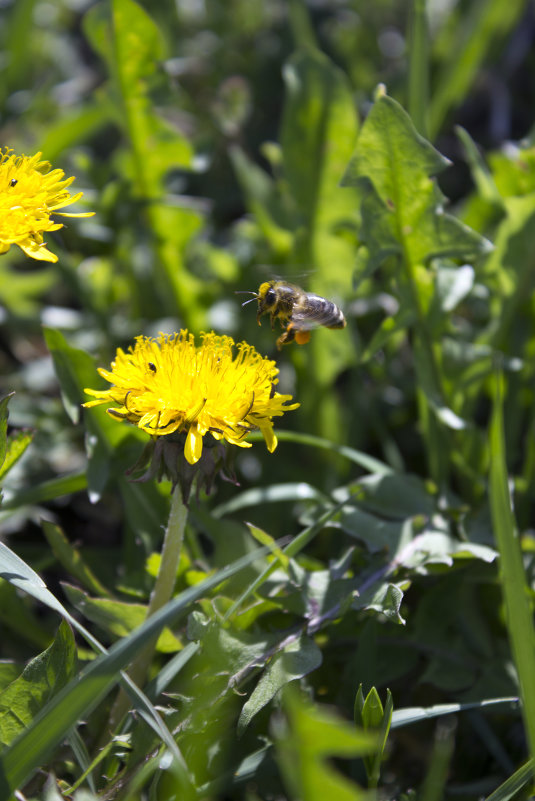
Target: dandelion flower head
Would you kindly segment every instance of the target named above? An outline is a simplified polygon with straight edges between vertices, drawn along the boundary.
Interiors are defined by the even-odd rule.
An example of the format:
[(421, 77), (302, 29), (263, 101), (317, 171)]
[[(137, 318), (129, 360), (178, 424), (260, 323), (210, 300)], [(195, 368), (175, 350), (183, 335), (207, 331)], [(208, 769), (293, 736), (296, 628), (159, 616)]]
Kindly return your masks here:
[(64, 225), (51, 219), (53, 214), (68, 217), (84, 217), (91, 216), (93, 212), (81, 213), (65, 213), (58, 210), (79, 200), (83, 193), (71, 195), (67, 188), (74, 181), (73, 177), (65, 179), (63, 170), (57, 169), (52, 170), (49, 162), (41, 161), (41, 152), (30, 157), (15, 155), (10, 148), (0, 149), (0, 254), (7, 252), (12, 245), (17, 245), (29, 256), (35, 259), (56, 262), (58, 257), (48, 250), (43, 238), (43, 233), (60, 229)]
[(198, 462), (202, 454), (204, 437), (209, 434), (216, 440), (223, 440), (241, 447), (251, 447), (244, 439), (253, 429), (260, 429), (269, 451), (273, 452), (277, 445), (272, 418), (298, 407), (298, 403), (290, 404), (291, 396), (275, 392), (278, 372), (275, 362), (263, 357), (246, 341), (235, 345), (231, 337), (207, 333), (201, 333), (202, 345), (196, 345), (194, 335), (183, 329), (179, 334), (167, 335), (161, 334), (156, 338), (139, 336), (126, 353), (119, 348), (109, 371), (101, 368), (97, 371), (113, 386), (103, 391), (85, 389), (94, 399), (83, 405), (90, 406), (107, 403), (117, 404), (106, 411), (114, 417), (127, 420), (154, 437), (168, 436), (177, 433), (185, 433), (184, 456), (191, 466)]

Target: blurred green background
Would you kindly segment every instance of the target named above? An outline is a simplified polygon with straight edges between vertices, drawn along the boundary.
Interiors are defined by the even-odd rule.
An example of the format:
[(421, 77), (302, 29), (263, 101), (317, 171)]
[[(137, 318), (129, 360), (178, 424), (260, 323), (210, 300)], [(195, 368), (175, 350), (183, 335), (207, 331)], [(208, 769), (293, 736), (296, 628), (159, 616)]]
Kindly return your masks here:
[[(277, 537), (295, 534), (344, 498), (349, 506), (322, 533), (300, 565), (312, 575), (357, 548), (347, 563), (365, 581), (400, 555), (403, 525), (410, 520), (413, 535), (437, 534), (432, 546), (388, 569), (410, 593), (405, 610), (408, 627), (385, 625), (385, 600), (369, 599), (325, 634), (325, 662), (313, 675), (314, 692), (350, 716), (357, 685), (392, 687), (399, 706), (516, 694), (494, 563), (486, 479), (492, 460), (487, 432), (492, 404), (491, 378), (497, 358), (505, 371), (507, 390), (504, 415), (509, 470), (530, 588), (533, 569), (533, 491), (535, 484), (533, 357), (535, 350), (534, 280), (535, 152), (531, 140), (535, 103), (535, 9), (528, 0), (432, 0), (422, 3), (298, 0), (161, 0), (157, 3), (16, 0), (1, 2), (0, 145), (30, 155), (38, 151), (85, 193), (75, 210), (95, 210), (95, 217), (71, 221), (46, 239), (58, 264), (31, 262), (14, 247), (0, 259), (0, 366), (3, 394), (14, 390), (9, 421), (13, 428), (34, 430), (32, 444), (4, 482), (0, 521), (12, 547), (58, 591), (66, 566), (44, 542), (40, 519), (59, 524), (108, 588), (125, 598), (146, 598), (151, 581), (144, 564), (159, 542), (169, 486), (133, 485), (122, 476), (139, 455), (144, 437), (101, 416), (80, 424), (81, 386), (100, 387), (94, 367), (109, 365), (117, 347), (127, 347), (135, 336), (187, 328), (195, 333), (213, 329), (247, 341), (279, 363), (280, 391), (291, 393), (302, 407), (283, 419), (280, 428), (334, 442), (327, 450), (282, 437), (274, 456), (259, 444), (236, 455), (240, 490), (220, 482), (213, 496), (192, 509), (189, 551), (219, 567), (250, 549), (243, 517)], [(258, 328), (254, 304), (242, 308), (237, 290), (253, 290), (274, 275), (331, 298), (343, 308), (349, 325), (342, 331), (315, 330), (308, 346), (290, 346), (279, 354), (267, 320)], [(503, 715), (495, 735), (482, 715), (460, 727), (452, 771), (460, 798), (488, 792), (519, 763), (526, 749), (520, 721)], [(379, 212), (381, 152), (406, 195), (407, 214), (428, 198), (433, 224), (451, 214), (459, 248), (435, 247), (428, 229), (397, 227), (395, 246)], [(22, 662), (48, 643), (56, 622), (40, 619), (6, 589), (1, 656)], [(370, 114), (379, 84), (410, 113), (416, 129), (452, 163), (431, 183), (439, 161), (413, 132), (405, 153), (386, 153), (387, 132)], [(391, 753), (391, 784), (401, 792), (423, 780), (429, 760), (430, 725), (424, 732), (399, 734)], [(382, 482), (367, 474), (364, 453), (381, 461), (396, 478)], [(400, 143), (405, 123), (399, 106), (389, 106), (394, 140)], [(367, 165), (365, 143), (378, 151), (377, 163)], [(341, 444), (360, 452), (348, 460), (335, 448)], [(298, 614), (291, 600), (280, 614)], [(24, 635), (19, 628), (22, 612), (28, 616)], [(260, 738), (269, 729), (262, 717)]]

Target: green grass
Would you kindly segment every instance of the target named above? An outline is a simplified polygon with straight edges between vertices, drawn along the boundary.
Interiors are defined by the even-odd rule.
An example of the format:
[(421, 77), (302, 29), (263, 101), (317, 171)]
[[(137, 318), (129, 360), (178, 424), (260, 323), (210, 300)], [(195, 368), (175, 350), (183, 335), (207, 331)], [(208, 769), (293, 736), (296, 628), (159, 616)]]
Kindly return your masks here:
[[(226, 798), (314, 801), (325, 798), (516, 799), (530, 794), (535, 756), (535, 635), (533, 630), (535, 455), (533, 236), (535, 221), (535, 151), (527, 134), (534, 123), (526, 73), (532, 67), (522, 45), (528, 4), (470, 1), (442, 10), (425, 2), (368, 4), (229, 2), (139, 4), (131, 0), (55, 6), (36, 0), (7, 5), (3, 28), (2, 145), (27, 156), (39, 151), (83, 193), (73, 211), (95, 211), (93, 218), (60, 218), (65, 226), (44, 236), (58, 262), (33, 261), (14, 243), (0, 258), (3, 396), (0, 400), (0, 627), (0, 799), (161, 801)], [(140, 336), (184, 330), (214, 331), (251, 344), (280, 369), (275, 392), (292, 395), (301, 407), (273, 420), (279, 445), (269, 454), (261, 430), (249, 433), (250, 449), (230, 445), (224, 463), (207, 432), (201, 462), (193, 469), (183, 459), (185, 436), (210, 394), (197, 373), (199, 402), (178, 435), (153, 441), (135, 425), (109, 416), (104, 408), (82, 409), (85, 388), (106, 386), (97, 372)], [(236, 295), (276, 276), (333, 301), (345, 311), (345, 329), (315, 328), (307, 345), (274, 346), (282, 331)], [(0, 166), (0, 247), (12, 222), (9, 180)], [(192, 491), (185, 509), (177, 494), (168, 526), (174, 470)], [(163, 533), (187, 517), (184, 535), (162, 551)], [(241, 405), (244, 420), (261, 397), (253, 388)], [(159, 365), (147, 362), (146, 386), (160, 379)], [(123, 402), (132, 417), (134, 386)]]

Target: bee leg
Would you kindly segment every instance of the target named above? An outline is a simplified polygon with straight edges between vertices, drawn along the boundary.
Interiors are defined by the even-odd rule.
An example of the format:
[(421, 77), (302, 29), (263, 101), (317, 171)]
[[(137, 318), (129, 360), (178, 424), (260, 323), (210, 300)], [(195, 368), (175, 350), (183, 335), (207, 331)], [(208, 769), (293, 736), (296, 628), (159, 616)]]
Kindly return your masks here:
[(295, 340), (296, 331), (290, 323), (287, 328), (285, 332), (277, 339), (277, 347), (280, 351), (283, 345), (289, 344)]

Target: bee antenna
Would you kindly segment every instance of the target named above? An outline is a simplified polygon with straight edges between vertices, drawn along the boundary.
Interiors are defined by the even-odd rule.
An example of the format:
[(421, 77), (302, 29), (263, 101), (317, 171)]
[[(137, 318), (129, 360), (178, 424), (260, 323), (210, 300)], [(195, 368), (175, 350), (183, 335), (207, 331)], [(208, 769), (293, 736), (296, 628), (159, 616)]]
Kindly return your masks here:
[(257, 300), (258, 297), (255, 292), (255, 296), (245, 301), (241, 304), (242, 306), (243, 307), (248, 304), (256, 300)]
[(255, 291), (249, 290), (237, 290), (233, 293), (238, 294), (251, 294), (255, 296), (256, 298), (257, 294)]

